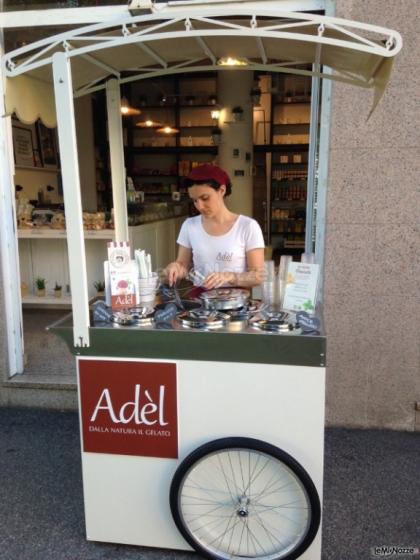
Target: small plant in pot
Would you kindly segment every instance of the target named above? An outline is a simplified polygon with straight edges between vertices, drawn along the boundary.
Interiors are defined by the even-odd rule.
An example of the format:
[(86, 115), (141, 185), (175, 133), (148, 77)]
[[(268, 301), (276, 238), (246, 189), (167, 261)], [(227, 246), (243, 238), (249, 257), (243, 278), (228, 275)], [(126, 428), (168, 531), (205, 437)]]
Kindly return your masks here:
[(36, 295), (40, 297), (45, 297), (46, 293), (46, 279), (41, 277), (37, 277), (35, 280), (36, 290)]
[(62, 296), (62, 286), (55, 282), (54, 291), (54, 297), (59, 298), (63, 297)]
[(211, 132), (212, 143), (215, 145), (219, 145), (221, 140), (221, 136), (222, 132), (220, 128), (218, 127), (214, 127)]
[(97, 292), (98, 297), (99, 296), (103, 296), (105, 291), (105, 282), (101, 281), (95, 281), (93, 284)]
[(235, 106), (232, 110), (233, 119), (237, 122), (242, 120), (243, 118), (243, 108), (239, 106)]

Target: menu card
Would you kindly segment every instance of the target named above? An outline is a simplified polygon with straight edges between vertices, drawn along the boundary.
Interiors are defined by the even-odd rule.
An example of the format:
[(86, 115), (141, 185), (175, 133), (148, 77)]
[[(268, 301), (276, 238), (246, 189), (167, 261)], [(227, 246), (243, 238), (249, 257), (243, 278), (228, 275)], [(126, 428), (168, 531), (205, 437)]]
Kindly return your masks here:
[(130, 249), (129, 242), (108, 242), (108, 257), (109, 283), (111, 295), (111, 307), (116, 310), (136, 306), (138, 297), (136, 286), (137, 286), (137, 267), (135, 262), (130, 259)]
[(319, 264), (310, 264), (295, 262), (291, 262), (288, 268), (284, 302), (283, 307), (289, 310), (298, 311), (302, 310), (311, 313), (315, 313), (317, 289), (319, 274)]

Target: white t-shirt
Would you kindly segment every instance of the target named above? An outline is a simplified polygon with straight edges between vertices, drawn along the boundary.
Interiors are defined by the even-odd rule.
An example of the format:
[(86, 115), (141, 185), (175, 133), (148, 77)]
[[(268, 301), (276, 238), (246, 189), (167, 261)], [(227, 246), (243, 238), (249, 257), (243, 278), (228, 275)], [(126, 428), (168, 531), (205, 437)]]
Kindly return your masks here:
[(212, 272), (222, 272), (226, 271), (239, 273), (247, 271), (246, 252), (258, 248), (264, 248), (264, 240), (260, 226), (255, 220), (246, 216), (239, 215), (231, 229), (225, 234), (218, 236), (208, 234), (204, 229), (202, 223), (202, 215), (187, 219), (182, 225), (177, 241), (180, 245), (192, 249), (193, 269), (205, 277)]

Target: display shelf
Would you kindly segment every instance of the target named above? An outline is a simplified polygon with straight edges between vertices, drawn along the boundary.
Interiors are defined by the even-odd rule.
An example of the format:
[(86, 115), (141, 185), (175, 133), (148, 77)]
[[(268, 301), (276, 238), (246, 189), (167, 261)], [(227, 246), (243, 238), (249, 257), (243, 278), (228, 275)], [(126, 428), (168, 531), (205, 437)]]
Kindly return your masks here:
[(290, 122), (286, 123), (278, 122), (273, 122), (273, 126), (280, 127), (278, 126), (287, 127), (308, 127), (310, 124), (310, 122)]
[(270, 205), (274, 208), (280, 208), (284, 207), (289, 208), (289, 207), (296, 208), (306, 208), (306, 200), (287, 200), (273, 199)]
[(286, 163), (274, 162), (272, 164), (273, 169), (274, 168), (276, 168), (280, 166), (284, 167), (285, 166), (302, 166), (302, 165), (306, 167), (308, 166), (308, 163), (306, 162), (295, 163), (291, 162)]
[(48, 305), (67, 306), (71, 305), (71, 295), (64, 295), (60, 298), (56, 297), (52, 294), (41, 297), (34, 294), (29, 294), (22, 297), (22, 304), (41, 305)]
[[(311, 81), (304, 77), (288, 76), (279, 76), (276, 84), (278, 89), (271, 99), (271, 146), (256, 146), (256, 152), (271, 153), (267, 175), (267, 181), (270, 185), (270, 200), (269, 205), (270, 211), (268, 228), (273, 242), (273, 248), (281, 252), (293, 251), (296, 255), (304, 248), (308, 161), (309, 139), (308, 133), (310, 125)], [(283, 229), (287, 231), (277, 231)]]
[[(136, 126), (136, 119), (125, 119), (124, 124), (126, 142), (124, 148), (126, 169), (138, 169), (139, 173), (129, 173), (134, 179), (136, 189), (142, 188), (143, 183), (160, 182), (163, 190), (169, 182), (176, 183), (179, 189), (182, 177), (188, 175), (193, 165), (212, 162), (218, 152), (218, 146), (213, 144), (210, 132), (217, 125), (210, 117), (210, 111), (217, 108), (217, 104), (211, 100), (217, 98), (217, 72), (209, 72), (190, 76), (174, 75), (162, 77), (158, 80), (152, 79), (142, 81), (141, 88), (133, 84), (126, 91), (127, 98), (133, 105), (137, 104), (142, 111), (142, 118), (173, 126), (179, 132), (169, 135), (159, 134), (156, 129)], [(150, 176), (140, 170), (154, 168), (158, 174)], [(154, 192), (154, 196), (167, 193)], [(171, 174), (165, 174), (166, 170), (172, 170)], [(157, 183), (154, 190), (160, 190)], [(164, 102), (158, 98), (166, 98)]]
[(179, 127), (181, 129), (204, 129), (213, 128), (216, 126), (212, 123), (210, 124), (192, 125), (184, 125), (180, 124)]
[(159, 154), (198, 153), (206, 153), (217, 154), (218, 147), (213, 145), (207, 145), (203, 146), (172, 146), (162, 147), (163, 146), (156, 147), (150, 146), (132, 147), (128, 149), (134, 154), (150, 154), (154, 153)]
[(15, 165), (15, 169), (18, 170), (37, 171), (41, 172), (54, 173), (56, 174), (61, 172), (61, 169), (57, 168), (53, 168), (39, 167), (31, 166)]
[(310, 105), (311, 103), (310, 99), (308, 100), (299, 100), (285, 101), (287, 100), (279, 101), (275, 101), (273, 102), (273, 106), (293, 105)]
[(310, 148), (308, 143), (296, 144), (275, 144), (269, 143), (271, 144), (260, 144), (254, 145), (254, 152), (279, 152), (300, 151), (306, 151)]
[[(41, 229), (37, 229), (18, 229), (18, 238), (23, 239), (67, 239), (67, 234), (66, 230)], [(85, 239), (112, 240), (114, 239), (114, 230), (99, 230), (95, 231), (85, 230), (84, 235)]]
[(272, 232), (271, 232), (273, 236), (280, 236), (282, 237), (294, 235), (292, 236), (305, 236), (305, 231), (301, 232), (280, 232), (276, 230), (272, 230)]
[[(166, 110), (168, 111), (176, 108), (183, 109), (206, 108), (210, 108), (217, 109), (217, 104), (196, 104), (174, 103), (168, 104), (152, 104), (140, 105), (140, 109), (143, 111), (147, 111), (148, 109), (153, 110)], [(137, 126), (131, 125), (135, 128)]]
[(154, 178), (160, 179), (165, 178), (175, 178), (179, 176), (176, 174), (144, 174), (132, 172), (131, 173), (130, 171), (129, 176), (134, 177)]

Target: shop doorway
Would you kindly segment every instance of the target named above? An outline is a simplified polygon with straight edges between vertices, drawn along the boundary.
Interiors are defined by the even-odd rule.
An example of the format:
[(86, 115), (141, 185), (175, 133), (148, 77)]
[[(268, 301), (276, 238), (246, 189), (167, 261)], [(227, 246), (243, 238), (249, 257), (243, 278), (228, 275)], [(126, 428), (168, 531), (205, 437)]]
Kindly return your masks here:
[[(356, 44), (357, 35), (351, 34), (352, 40), (348, 42), (348, 34), (345, 21), (334, 22), (334, 32), (339, 33), (339, 39), (329, 37), (325, 32), (331, 24), (329, 17), (300, 13), (297, 22), (292, 22), (292, 13), (286, 14), (284, 23), (276, 30), (271, 26), (261, 32), (257, 22), (257, 16), (246, 6), (241, 16), (247, 20), (245, 25), (238, 18), (238, 12), (226, 13), (219, 17), (210, 14), (214, 21), (200, 19), (200, 26), (209, 25), (208, 29), (196, 31), (192, 26), (191, 14), (180, 14), (186, 26), (173, 25), (179, 20), (173, 14), (161, 25), (168, 26), (168, 33), (154, 36), (145, 34), (134, 26), (131, 33), (127, 28), (126, 17), (108, 24), (100, 24), (92, 28), (76, 29), (62, 35), (57, 49), (65, 48), (52, 61), (50, 49), (46, 48), (35, 55), (41, 58), (34, 63), (32, 58), (15, 60), (16, 51), (5, 57), (5, 73), (14, 79), (20, 74), (33, 72), (35, 79), (42, 69), (55, 62), (55, 70), (68, 69), (70, 58), (73, 62), (75, 83), (66, 82), (66, 103), (61, 103), (62, 109), (71, 107), (72, 95), (81, 96), (104, 88), (104, 70), (115, 69), (122, 85), (145, 77), (185, 72), (187, 68), (189, 72), (213, 70), (224, 61), (224, 52), (217, 52), (220, 42), (218, 37), (227, 36), (247, 37), (244, 43), (253, 68), (258, 72), (271, 71), (289, 73), (288, 63), (284, 61), (284, 49), (278, 48), (281, 44), (288, 49), (289, 60), (300, 60), (301, 47), (306, 44), (307, 59), (320, 66), (315, 76), (321, 78), (330, 73), (321, 66), (326, 63), (336, 69), (334, 79), (363, 86), (376, 88), (375, 105), (379, 100), (388, 79), (393, 55), (402, 47), (397, 33), (390, 36), (383, 47), (384, 40), (376, 45), (360, 37), (361, 44)], [(318, 211), (324, 207), (320, 202), (325, 195), (328, 139), (328, 103), (321, 102), (322, 111), (319, 129), (319, 149), (309, 140), (308, 169), (308, 178), (312, 169), (313, 179), (308, 185), (316, 183), (319, 189), (310, 196), (307, 188), (305, 247), (311, 251), (316, 241), (316, 251), (322, 258), (323, 242), (322, 217)], [(285, 189), (276, 182), (288, 179), (281, 174), (275, 177), (276, 184), (273, 185), (273, 165), (286, 165), (285, 161), (274, 161), (274, 149), (265, 154), (265, 166), (270, 168), (266, 207), (274, 201), (298, 202), (303, 196), (300, 188)], [(284, 221), (303, 222), (303, 217), (287, 208), (266, 208), (262, 218), (269, 240), (274, 232), (283, 236), (283, 248), (292, 241), (302, 242), (298, 239), (285, 240), (286, 234), (301, 235), (301, 224), (294, 223), (291, 227), (294, 231), (273, 231), (273, 210), (275, 220)], [(88, 297), (85, 279), (73, 274), (72, 283), (80, 296), (80, 301), (76, 307), (78, 312), (74, 333), (77, 341), (89, 340), (86, 319), (80, 309), (86, 310)], [(73, 250), (70, 255), (73, 271), (80, 269), (85, 252), (82, 239), (74, 239)], [(75, 194), (78, 190), (66, 188), (73, 211), (73, 225), (80, 231), (80, 210)], [(121, 48), (127, 55), (133, 55), (137, 65), (137, 75), (121, 78), (120, 73), (125, 71), (127, 64), (126, 56), (119, 56)], [(62, 142), (69, 150), (64, 150), (69, 169), (76, 168), (77, 158), (74, 148), (63, 133)], [(87, 50), (92, 51), (101, 50), (102, 54), (109, 55), (113, 59), (97, 64), (95, 59), (86, 59)], [(68, 110), (61, 110), (60, 115), (60, 130), (65, 130), (68, 125), (73, 131), (73, 124)], [(145, 26), (151, 25), (151, 33), (157, 31), (153, 26), (154, 20), (162, 18), (158, 13), (139, 18)], [(166, 47), (162, 52), (166, 58), (152, 53), (148, 47), (141, 43), (154, 40), (154, 46)], [(167, 49), (169, 39), (175, 41), (185, 49), (177, 52), (174, 60), (174, 52)], [(289, 157), (296, 166), (302, 163), (303, 154), (293, 153)], [(382, 57), (386, 57), (386, 63), (382, 66), (384, 76), (375, 74)], [(82, 42), (82, 48), (68, 49), (68, 41)], [(360, 30), (367, 28), (354, 22), (349, 22), (349, 28)], [(88, 35), (91, 45), (86, 48), (83, 33)], [(311, 127), (318, 127), (318, 121), (310, 116)], [(235, 27), (235, 32), (225, 33), (226, 25)], [(372, 64), (366, 63), (366, 67), (360, 64), (359, 57), (363, 57)], [(293, 122), (275, 124), (275, 126), (306, 124)], [(279, 61), (267, 56), (268, 52), (277, 53)], [(293, 36), (285, 30), (291, 25), (295, 28)], [(73, 180), (78, 183), (77, 179), (68, 172), (67, 181)], [(234, 17), (234, 23), (225, 22), (224, 17)], [(316, 202), (316, 228), (312, 227)], [(387, 30), (377, 28), (377, 32), (387, 34)], [(99, 33), (93, 42), (91, 32)], [(36, 92), (38, 99), (42, 92), (40, 86)], [(246, 56), (238, 62), (248, 64)], [(296, 34), (296, 25), (304, 28)], [(28, 62), (27, 67), (21, 70), (20, 65)], [(25, 52), (38, 47), (30, 45)], [(48, 38), (43, 46), (55, 39)], [(195, 39), (205, 37), (207, 42)], [(90, 63), (88, 75), (85, 66)], [(178, 56), (185, 59), (179, 63)], [(311, 109), (318, 105), (312, 102)], [(119, 67), (123, 59), (125, 66)], [(10, 96), (6, 100), (13, 104)], [(325, 2), (330, 8), (333, 3)], [(89, 75), (89, 82), (83, 79)], [(196, 57), (191, 56), (192, 48)], [(311, 220), (310, 228), (308, 224), (309, 216)], [(268, 17), (264, 13), (261, 19)], [(105, 41), (102, 45), (96, 41)], [(150, 56), (154, 62), (150, 65)], [(2, 137), (8, 135), (2, 131)], [(323, 121), (324, 108), (326, 117)], [(284, 223), (279, 229), (284, 230)], [(81, 65), (76, 66), (77, 59)], [(293, 180), (298, 179), (294, 174)], [(310, 29), (311, 33), (304, 33)]]

